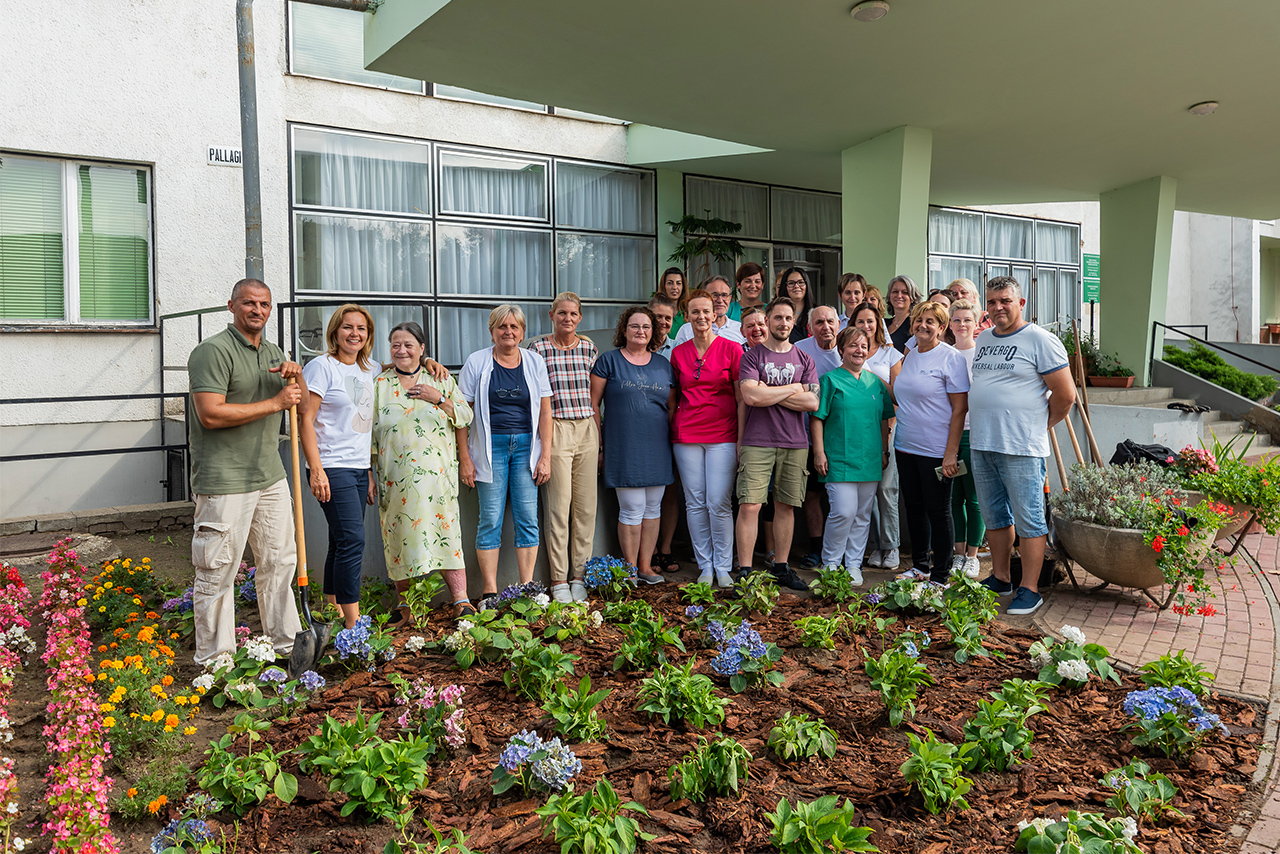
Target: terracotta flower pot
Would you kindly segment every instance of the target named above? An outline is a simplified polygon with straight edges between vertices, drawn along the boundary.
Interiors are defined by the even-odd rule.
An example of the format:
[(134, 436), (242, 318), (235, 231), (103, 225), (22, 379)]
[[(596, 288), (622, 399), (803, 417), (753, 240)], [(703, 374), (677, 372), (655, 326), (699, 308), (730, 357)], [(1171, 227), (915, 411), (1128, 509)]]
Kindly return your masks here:
[(1087, 377), (1088, 385), (1093, 387), (1108, 388), (1131, 388), (1136, 377), (1131, 376), (1125, 377), (1101, 377), (1092, 375)]

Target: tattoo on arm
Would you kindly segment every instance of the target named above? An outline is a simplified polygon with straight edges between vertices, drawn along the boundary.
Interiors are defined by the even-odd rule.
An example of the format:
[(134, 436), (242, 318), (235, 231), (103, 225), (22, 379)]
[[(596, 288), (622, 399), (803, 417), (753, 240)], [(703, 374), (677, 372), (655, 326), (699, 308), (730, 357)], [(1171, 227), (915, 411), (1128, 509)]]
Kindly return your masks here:
[(820, 385), (817, 383), (809, 383), (804, 386), (805, 390), (812, 393), (816, 395), (820, 389)]

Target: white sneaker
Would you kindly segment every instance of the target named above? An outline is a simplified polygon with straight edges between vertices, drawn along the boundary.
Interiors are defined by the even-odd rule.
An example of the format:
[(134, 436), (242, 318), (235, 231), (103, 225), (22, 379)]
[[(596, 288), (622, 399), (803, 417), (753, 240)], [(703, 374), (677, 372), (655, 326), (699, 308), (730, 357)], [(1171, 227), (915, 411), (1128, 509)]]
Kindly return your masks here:
[(980, 572), (980, 563), (977, 557), (966, 557), (964, 561), (963, 570), (964, 574), (970, 579), (976, 580), (979, 576)]
[(901, 562), (899, 550), (896, 548), (889, 551), (884, 557), (881, 566), (886, 569), (897, 569)]
[(714, 577), (711, 571), (707, 571), (700, 574), (697, 579), (697, 583), (710, 585), (713, 584)]
[(861, 568), (848, 568), (847, 571), (850, 577), (851, 586), (858, 587), (863, 586), (864, 580)]
[(555, 601), (562, 603), (572, 603), (574, 600), (569, 583), (560, 583), (552, 586), (551, 593)]
[[(729, 588), (734, 586), (734, 581), (729, 571), (718, 570), (715, 572), (716, 584), (722, 588)], [(708, 583), (710, 583), (708, 578)]]
[(883, 553), (880, 549), (872, 550), (864, 561), (866, 565), (875, 568), (880, 568), (884, 566)]
[(573, 602), (583, 602), (588, 600), (588, 592), (583, 580), (579, 579), (573, 579), (570, 583), (570, 590)]
[(953, 576), (962, 571), (965, 565), (965, 555), (961, 554), (953, 554), (949, 569), (949, 576)]

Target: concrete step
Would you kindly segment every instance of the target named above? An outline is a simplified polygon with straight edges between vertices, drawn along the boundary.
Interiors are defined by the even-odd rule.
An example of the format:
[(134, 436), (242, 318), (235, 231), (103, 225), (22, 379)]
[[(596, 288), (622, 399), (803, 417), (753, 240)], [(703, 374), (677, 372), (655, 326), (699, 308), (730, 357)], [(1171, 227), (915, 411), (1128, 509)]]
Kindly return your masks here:
[(1168, 402), (1172, 400), (1172, 387), (1137, 387), (1126, 389), (1095, 388), (1089, 387), (1086, 391), (1089, 404), (1118, 405), (1153, 405), (1157, 404), (1162, 407)]

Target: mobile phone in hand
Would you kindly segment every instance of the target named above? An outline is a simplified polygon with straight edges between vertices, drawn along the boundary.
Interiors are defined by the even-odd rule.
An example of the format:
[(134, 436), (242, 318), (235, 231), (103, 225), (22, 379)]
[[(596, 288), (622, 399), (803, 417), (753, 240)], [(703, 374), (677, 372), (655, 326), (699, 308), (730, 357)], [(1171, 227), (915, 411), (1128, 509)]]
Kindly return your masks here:
[[(968, 473), (968, 469), (964, 460), (958, 460), (956, 477), (964, 476)], [(935, 468), (935, 473), (939, 481), (943, 481), (944, 477), (943, 468), (940, 466)]]

